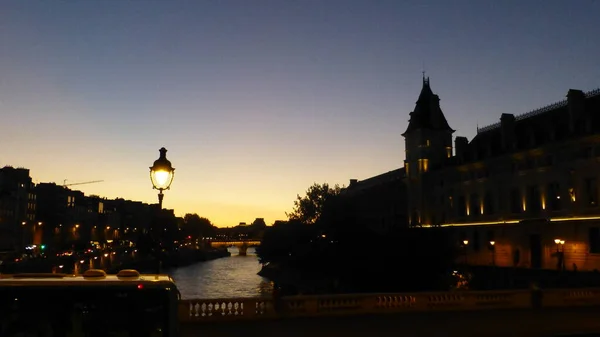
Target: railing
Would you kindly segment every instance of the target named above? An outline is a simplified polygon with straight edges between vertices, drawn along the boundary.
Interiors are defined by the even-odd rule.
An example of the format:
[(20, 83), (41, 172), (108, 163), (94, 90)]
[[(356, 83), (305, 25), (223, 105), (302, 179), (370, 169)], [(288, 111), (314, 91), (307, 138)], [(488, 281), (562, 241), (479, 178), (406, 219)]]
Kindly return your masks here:
[[(518, 115), (515, 118), (516, 122), (530, 117), (536, 116), (549, 111), (564, 107), (568, 105), (568, 100), (563, 100), (558, 102), (548, 105), (529, 112)], [(500, 122), (496, 123), (479, 128), (477, 128), (477, 133), (481, 133), (495, 129), (501, 126)], [(600, 95), (600, 88), (588, 92), (584, 94), (586, 98), (594, 97)]]
[(475, 291), (401, 294), (359, 294), (285, 297), (281, 299), (278, 310), (274, 310), (274, 301), (269, 298), (196, 299), (180, 301), (179, 316), (181, 322), (221, 321), (247, 319), (261, 319), (279, 317), (321, 316), (338, 315), (421, 312), (466, 311), (501, 309), (515, 309), (587, 306), (600, 305), (600, 288), (589, 288), (587, 289), (554, 289), (535, 292), (526, 290), (514, 291)]

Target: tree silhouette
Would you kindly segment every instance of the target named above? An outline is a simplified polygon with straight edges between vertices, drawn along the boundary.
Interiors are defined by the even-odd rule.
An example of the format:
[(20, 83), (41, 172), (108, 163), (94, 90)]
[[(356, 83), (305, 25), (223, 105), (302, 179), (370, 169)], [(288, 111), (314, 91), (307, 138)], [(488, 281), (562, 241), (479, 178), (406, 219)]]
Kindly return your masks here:
[(182, 229), (186, 236), (190, 236), (194, 239), (198, 239), (204, 237), (212, 237), (216, 236), (216, 227), (212, 225), (211, 221), (209, 219), (202, 217), (195, 213), (193, 214), (188, 213), (184, 217), (184, 221)]
[(315, 184), (308, 189), (305, 197), (298, 197), (294, 204), (294, 209), (288, 216), (291, 220), (284, 222), (277, 222), (265, 231), (261, 244), (256, 251), (261, 263), (270, 265), (271, 272), (276, 269), (281, 271), (292, 270), (301, 273), (300, 279), (314, 280), (321, 279), (338, 285), (333, 291), (369, 292), (416, 291), (448, 288), (447, 276), (451, 270), (457, 253), (455, 245), (446, 228), (391, 228), (385, 232), (378, 231), (371, 220), (360, 213), (361, 200), (349, 195), (341, 194), (338, 185), (331, 189), (328, 184)]
[(322, 215), (326, 205), (331, 199), (333, 197), (340, 194), (341, 190), (340, 186), (336, 184), (334, 187), (330, 187), (328, 183), (318, 184), (316, 183), (309, 187), (304, 198), (297, 194), (297, 198), (294, 202), (294, 206), (291, 212), (285, 214), (288, 216), (289, 220), (298, 221), (305, 224), (315, 224)]

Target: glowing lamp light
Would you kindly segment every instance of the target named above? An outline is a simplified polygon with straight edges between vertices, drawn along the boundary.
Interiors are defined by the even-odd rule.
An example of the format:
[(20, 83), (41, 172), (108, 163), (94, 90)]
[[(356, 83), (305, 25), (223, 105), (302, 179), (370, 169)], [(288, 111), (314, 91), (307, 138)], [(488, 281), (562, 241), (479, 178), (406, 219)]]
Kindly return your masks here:
[(494, 246), (495, 245), (495, 241), (491, 241), (489, 242), (491, 246)]
[(152, 167), (150, 167), (150, 175), (152, 184), (154, 189), (161, 191), (169, 189), (174, 177), (174, 169), (170, 161), (166, 157), (166, 153), (167, 151), (164, 147), (159, 150), (160, 156), (154, 163)]
[(157, 170), (159, 171), (153, 171), (152, 181), (154, 188), (159, 189), (167, 189), (169, 186), (172, 180), (173, 176), (171, 172), (162, 170)]
[(465, 246), (468, 245), (469, 241), (467, 240), (463, 240), (463, 243)]

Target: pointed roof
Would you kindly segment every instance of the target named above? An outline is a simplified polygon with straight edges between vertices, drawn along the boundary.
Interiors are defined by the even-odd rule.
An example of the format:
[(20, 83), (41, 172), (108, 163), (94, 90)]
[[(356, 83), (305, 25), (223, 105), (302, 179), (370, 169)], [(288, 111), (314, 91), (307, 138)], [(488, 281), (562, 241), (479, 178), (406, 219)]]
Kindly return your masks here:
[(429, 77), (423, 76), (423, 85), (415, 107), (414, 111), (410, 113), (410, 117), (409, 124), (405, 132), (402, 134), (403, 136), (413, 131), (420, 129), (425, 129), (454, 132), (455, 130), (451, 129), (440, 107), (439, 100), (440, 102), (439, 96), (433, 93), (430, 86)]

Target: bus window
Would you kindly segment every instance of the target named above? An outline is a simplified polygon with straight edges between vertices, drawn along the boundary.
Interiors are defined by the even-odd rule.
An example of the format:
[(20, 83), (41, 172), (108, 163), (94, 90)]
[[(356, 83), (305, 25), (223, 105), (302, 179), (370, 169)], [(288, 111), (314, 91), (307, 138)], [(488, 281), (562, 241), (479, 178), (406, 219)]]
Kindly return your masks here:
[(75, 337), (173, 337), (174, 326), (177, 322), (176, 315), (177, 293), (170, 287), (142, 287), (134, 284), (121, 286), (24, 286), (0, 287), (0, 337), (32, 336)]

